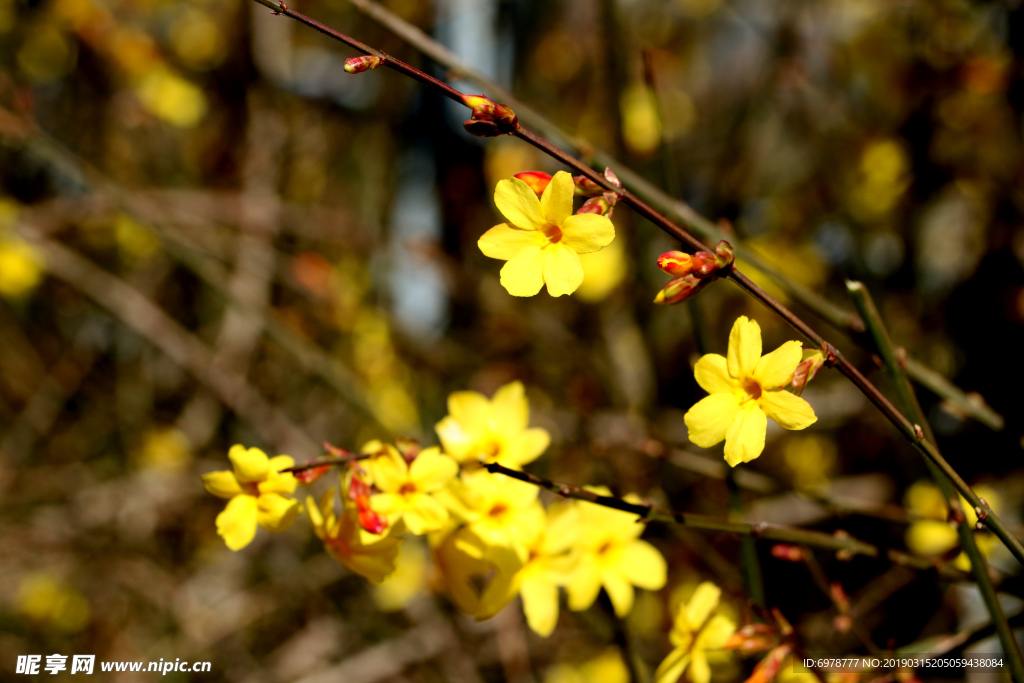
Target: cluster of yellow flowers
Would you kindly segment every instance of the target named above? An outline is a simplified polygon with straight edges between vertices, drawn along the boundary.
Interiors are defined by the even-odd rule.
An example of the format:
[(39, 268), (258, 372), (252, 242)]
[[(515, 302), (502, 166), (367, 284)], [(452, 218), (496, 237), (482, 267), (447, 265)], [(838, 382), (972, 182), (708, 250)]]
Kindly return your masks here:
[[(571, 610), (588, 609), (604, 587), (619, 617), (627, 615), (633, 606), (635, 588), (658, 590), (666, 584), (667, 564), (658, 549), (639, 538), (645, 527), (631, 514), (580, 501), (558, 501), (545, 509), (534, 486), (486, 470), (479, 465), (490, 461), (517, 468), (538, 458), (551, 441), (546, 430), (529, 427), (529, 407), (522, 383), (513, 382), (500, 388), (491, 399), (472, 391), (455, 392), (448, 400), (449, 413), (436, 427), (442, 446), (422, 449), (405, 441), (397, 446), (373, 440), (362, 448), (362, 458), (352, 461), (341, 475), (341, 513), (336, 512), (335, 489), (328, 490), (318, 502), (308, 496), (305, 507), (314, 529), (330, 554), (355, 572), (378, 584), (393, 572), (404, 534), (427, 536), (448, 594), (461, 610), (483, 620), (494, 615), (519, 594), (531, 629), (544, 636), (551, 634), (559, 615), (559, 588), (566, 587)], [(257, 525), (273, 532), (286, 528), (301, 510), (299, 502), (285, 496), (294, 492), (299, 482), (293, 474), (280, 472), (295, 465), (290, 456), (267, 457), (261, 450), (235, 446), (228, 452), (234, 470), (209, 473), (203, 479), (208, 492), (230, 500), (217, 519), (217, 529), (231, 550), (242, 549), (254, 539)], [(606, 488), (593, 488), (596, 493), (611, 495)]]

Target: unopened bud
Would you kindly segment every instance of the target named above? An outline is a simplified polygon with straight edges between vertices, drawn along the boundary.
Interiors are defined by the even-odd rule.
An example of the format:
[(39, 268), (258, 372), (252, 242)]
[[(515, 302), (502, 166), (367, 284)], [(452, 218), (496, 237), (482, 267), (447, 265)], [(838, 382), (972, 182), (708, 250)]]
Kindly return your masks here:
[(804, 550), (801, 547), (787, 544), (774, 544), (771, 549), (772, 556), (779, 559), (791, 562), (803, 562), (805, 558)]
[(723, 240), (718, 243), (715, 250), (716, 255), (718, 258), (719, 268), (724, 268), (730, 266), (734, 261), (734, 249), (730, 243)]
[(604, 196), (589, 198), (576, 213), (579, 214), (593, 214), (605, 216), (610, 216), (613, 210), (613, 204), (608, 201)]
[(577, 175), (572, 177), (575, 185), (575, 194), (578, 196), (592, 197), (601, 195), (604, 191), (603, 187), (589, 178), (583, 175)]
[(848, 596), (842, 586), (839, 582), (832, 582), (829, 588), (830, 596), (840, 613), (847, 613), (850, 609), (850, 604)]
[(381, 57), (373, 55), (367, 55), (365, 56), (355, 57), (346, 59), (344, 66), (344, 70), (351, 74), (357, 74), (377, 68), (383, 61)]
[(482, 95), (463, 95), (462, 99), (465, 105), (473, 110), (473, 120), (490, 121), (495, 123), (503, 133), (512, 133), (518, 126), (518, 120), (513, 110), (506, 105), (497, 103)]
[(672, 279), (657, 293), (654, 303), (667, 305), (678, 303), (687, 299), (694, 295), (706, 282), (698, 279), (692, 275)]
[(691, 256), (685, 252), (677, 251), (671, 251), (663, 254), (657, 259), (657, 264), (660, 269), (670, 275), (677, 277), (682, 277), (691, 273), (693, 269), (693, 262)]
[(496, 137), (504, 134), (500, 129), (498, 125), (492, 121), (475, 119), (464, 121), (464, 127), (467, 132), (477, 137)]
[(611, 184), (620, 189), (622, 188), (622, 183), (614, 172), (608, 167), (605, 168), (604, 175), (605, 177)]
[(538, 171), (528, 171), (515, 174), (514, 177), (519, 179), (526, 183), (538, 196), (541, 196), (553, 177), (546, 173)]
[(421, 446), (416, 439), (405, 437), (397, 437), (395, 441), (395, 446), (407, 463), (411, 463), (417, 456), (421, 450)]
[(323, 466), (314, 467), (294, 472), (293, 475), (300, 484), (305, 485), (309, 485), (316, 481), (324, 475), (331, 469), (331, 465), (321, 465)]
[(753, 623), (744, 626), (735, 631), (723, 646), (723, 649), (738, 649), (742, 655), (748, 655), (769, 650), (778, 644), (778, 635), (775, 629), (771, 625), (762, 623)]
[(699, 251), (692, 255), (693, 266), (692, 272), (695, 277), (702, 279), (710, 277), (716, 273), (720, 268), (718, 259), (715, 255), (705, 251)]
[(807, 385), (816, 375), (823, 365), (825, 360), (824, 355), (820, 350), (817, 349), (803, 350), (803, 359), (798, 365), (794, 373), (791, 381), (791, 385), (794, 389), (794, 393), (799, 397)]

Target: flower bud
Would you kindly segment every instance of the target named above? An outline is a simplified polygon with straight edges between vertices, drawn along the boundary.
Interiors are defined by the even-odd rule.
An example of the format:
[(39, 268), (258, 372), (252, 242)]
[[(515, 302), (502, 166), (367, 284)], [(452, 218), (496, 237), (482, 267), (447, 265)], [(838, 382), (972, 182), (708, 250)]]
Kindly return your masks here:
[(605, 177), (611, 184), (620, 189), (622, 188), (622, 183), (614, 172), (607, 166), (604, 172)]
[(659, 292), (654, 300), (655, 304), (674, 304), (686, 300), (695, 294), (707, 282), (698, 279), (691, 274), (670, 280)]
[(803, 562), (805, 558), (804, 550), (798, 546), (779, 543), (772, 546), (771, 553), (773, 557), (790, 562)]
[(760, 623), (746, 624), (737, 630), (733, 634), (725, 644), (722, 649), (737, 649), (745, 656), (769, 650), (776, 646), (779, 640), (776, 630), (768, 624)]
[(575, 186), (575, 194), (578, 196), (592, 197), (601, 195), (604, 191), (604, 188), (587, 177), (583, 175), (572, 176)]
[(803, 359), (798, 365), (791, 380), (791, 385), (794, 389), (795, 395), (800, 396), (808, 383), (813, 379), (824, 364), (825, 360), (823, 352), (818, 349), (803, 350)]
[(492, 121), (475, 119), (466, 120), (463, 125), (466, 131), (472, 135), (479, 137), (495, 137), (504, 134), (499, 128), (497, 124)]
[(715, 251), (719, 264), (719, 268), (724, 268), (730, 265), (734, 262), (734, 249), (730, 243), (723, 240), (718, 243)]
[(373, 55), (367, 55), (365, 56), (355, 57), (346, 59), (344, 66), (344, 70), (348, 73), (353, 74), (357, 74), (374, 69), (381, 65), (382, 61), (381, 57)]
[(699, 279), (703, 279), (713, 276), (720, 268), (717, 256), (705, 251), (698, 251), (691, 257), (692, 263), (692, 274)]
[(320, 466), (294, 472), (293, 475), (301, 485), (307, 485), (311, 484), (319, 479), (331, 469), (331, 465), (324, 465)]
[(579, 214), (585, 214), (590, 213), (610, 217), (613, 209), (613, 204), (604, 197), (600, 196), (588, 199), (576, 213)]
[(472, 110), (474, 120), (494, 122), (502, 133), (512, 133), (518, 126), (518, 119), (514, 112), (506, 105), (497, 103), (482, 95), (463, 95), (462, 99), (464, 104)]
[(693, 269), (693, 263), (690, 255), (680, 251), (671, 251), (663, 254), (658, 258), (657, 263), (658, 267), (666, 273), (675, 277), (682, 277), (691, 273)]
[(515, 174), (514, 177), (523, 181), (540, 197), (551, 180), (552, 176), (546, 173), (538, 171), (528, 171)]

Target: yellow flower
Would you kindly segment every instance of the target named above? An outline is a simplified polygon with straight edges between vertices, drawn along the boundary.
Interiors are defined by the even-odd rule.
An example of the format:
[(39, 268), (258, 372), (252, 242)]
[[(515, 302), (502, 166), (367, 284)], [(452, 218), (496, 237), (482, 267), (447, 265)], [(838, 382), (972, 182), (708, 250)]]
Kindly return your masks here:
[(370, 534), (361, 528), (358, 522), (358, 513), (354, 506), (345, 506), (340, 518), (336, 516), (334, 508), (334, 490), (332, 487), (322, 495), (318, 507), (312, 496), (307, 496), (307, 512), (316, 534), (323, 542), (328, 553), (352, 571), (366, 578), (375, 584), (379, 584), (395, 571), (404, 525), (389, 528), (381, 535)]
[(516, 381), (500, 387), (491, 400), (474, 391), (453, 392), (448, 399), (449, 414), (434, 427), (445, 451), (460, 462), (479, 460), (489, 462), (496, 461), (509, 467), (519, 468), (540, 456), (550, 443), (550, 436), (545, 429), (527, 427), (529, 420), (529, 405), (521, 382)]
[[(943, 555), (959, 545), (959, 535), (956, 527), (947, 521), (947, 504), (939, 488), (929, 481), (919, 481), (912, 485), (905, 494), (904, 503), (910, 514), (921, 519), (910, 524), (906, 531), (905, 540), (908, 548), (916, 554), (928, 557)], [(997, 512), (1001, 506), (1001, 498), (995, 490), (984, 485), (974, 487), (975, 492), (989, 504), (993, 511)], [(992, 534), (985, 532), (975, 532), (975, 542), (980, 552), (987, 556), (997, 542)], [(969, 526), (974, 527), (977, 522), (977, 516), (972, 506), (960, 495), (960, 503)], [(965, 571), (971, 571), (970, 561), (965, 552), (960, 552), (955, 561), (955, 566)]]
[(35, 288), (41, 280), (44, 267), (44, 262), (42, 256), (33, 246), (19, 239), (13, 238), (0, 238), (0, 296), (12, 299), (21, 298)]
[(477, 244), (486, 256), (507, 261), (500, 274), (501, 285), (513, 296), (534, 296), (546, 284), (550, 295), (555, 297), (573, 293), (583, 281), (584, 274), (579, 255), (598, 251), (614, 240), (614, 226), (608, 217), (591, 214), (572, 215), (575, 185), (568, 172), (557, 172), (539, 199), (526, 183), (517, 178), (501, 180), (497, 185), (494, 197), (496, 206), (509, 222), (490, 228), (479, 240)]
[(543, 683), (630, 683), (630, 674), (621, 654), (617, 648), (610, 648), (592, 659), (576, 665), (564, 663), (555, 664), (545, 672)]
[(264, 452), (256, 448), (246, 449), (240, 445), (235, 445), (229, 451), (228, 456), (233, 465), (233, 471), (219, 471), (206, 474), (202, 477), (205, 489), (210, 493), (219, 497), (229, 499), (227, 506), (216, 518), (217, 531), (224, 539), (229, 548), (236, 551), (248, 545), (255, 536), (257, 524), (272, 532), (282, 531), (289, 526), (301, 509), (299, 502), (281, 495), (294, 493), (298, 480), (290, 473), (281, 474), (280, 470), (294, 466), (294, 459), (284, 454), (269, 459)]
[(510, 548), (524, 563), (529, 555), (529, 548), (533, 546), (544, 530), (546, 521), (544, 509), (537, 499), (538, 489), (532, 485), (503, 476), (493, 475), (482, 469), (472, 472), (464, 472), (460, 480), (453, 481), (444, 494), (445, 503), (453, 514), (466, 524), (465, 530), (488, 546)]
[(723, 614), (712, 615), (719, 603), (721, 590), (711, 582), (703, 582), (698, 587), (688, 603), (680, 606), (670, 637), (674, 649), (659, 666), (655, 674), (655, 683), (675, 683), (689, 666), (691, 680), (695, 683), (710, 683), (711, 672), (706, 651), (723, 649), (735, 630), (735, 624)]
[(511, 583), (523, 564), (522, 558), (509, 547), (488, 544), (466, 527), (446, 537), (436, 550), (436, 558), (450, 596), (460, 610), (481, 620), (494, 616), (516, 595)]
[(568, 584), (579, 556), (571, 550), (577, 536), (578, 516), (576, 505), (556, 504), (547, 510), (547, 521), (544, 531), (530, 547), (527, 562), (516, 575), (512, 584), (513, 590), (521, 595), (525, 615), (530, 628), (539, 635), (546, 637), (552, 633), (557, 622), (559, 613), (559, 587)]
[[(619, 617), (627, 616), (635, 601), (634, 586), (649, 590), (658, 590), (666, 584), (667, 565), (659, 551), (648, 543), (639, 539), (645, 528), (635, 515), (585, 502), (578, 502), (579, 533), (575, 546), (580, 555), (577, 566), (567, 587), (570, 608), (577, 611), (586, 609), (593, 603), (602, 587), (606, 590)], [(587, 487), (600, 495), (612, 495), (606, 487)], [(626, 501), (639, 502), (637, 496), (627, 496)]]
[(450, 457), (441, 453), (438, 447), (423, 449), (409, 465), (395, 447), (386, 446), (380, 454), (367, 462), (366, 467), (371, 479), (380, 492), (370, 496), (370, 505), (373, 510), (387, 518), (390, 526), (403, 519), (410, 532), (420, 535), (442, 528), (448, 518), (448, 512), (444, 505), (436, 500), (433, 494), (447, 485), (459, 471), (458, 463)]
[(757, 458), (763, 452), (768, 416), (785, 429), (802, 430), (817, 420), (812, 407), (803, 399), (785, 390), (802, 358), (802, 343), (797, 341), (787, 342), (771, 353), (762, 356), (761, 332), (758, 323), (741, 316), (731, 329), (727, 358), (717, 354), (706, 354), (695, 365), (695, 376), (699, 385), (710, 394), (691, 408), (684, 416), (691, 442), (705, 449), (725, 440), (725, 459), (731, 467)]

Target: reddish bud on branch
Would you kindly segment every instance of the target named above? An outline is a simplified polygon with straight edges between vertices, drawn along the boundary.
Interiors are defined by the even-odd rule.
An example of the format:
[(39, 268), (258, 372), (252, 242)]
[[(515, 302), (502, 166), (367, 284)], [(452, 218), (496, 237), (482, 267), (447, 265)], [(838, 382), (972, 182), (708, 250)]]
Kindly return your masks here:
[(293, 472), (293, 476), (303, 485), (309, 485), (313, 483), (323, 476), (331, 469), (332, 465), (323, 465), (312, 468)]
[(526, 183), (538, 196), (542, 195), (548, 184), (550, 183), (552, 176), (546, 173), (538, 171), (528, 171), (515, 174), (514, 177), (519, 179)]
[(497, 135), (514, 133), (519, 127), (518, 119), (514, 112), (506, 105), (497, 103), (482, 95), (462, 95), (462, 102), (473, 111), (473, 115), (469, 121), (464, 122), (464, 126), (469, 133), (482, 137), (492, 137)]
[(381, 57), (373, 55), (355, 57), (346, 59), (344, 66), (344, 70), (348, 73), (353, 74), (357, 74), (374, 69), (381, 65), (383, 61)]
[(785, 544), (774, 544), (771, 549), (772, 556), (778, 559), (790, 562), (803, 562), (805, 559), (805, 553), (802, 547)]

